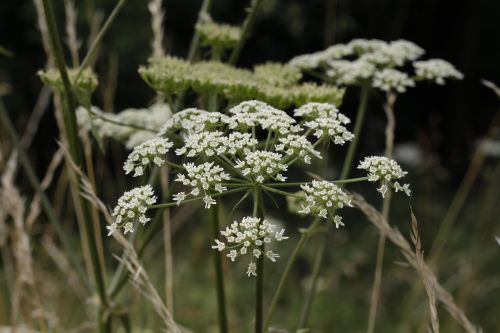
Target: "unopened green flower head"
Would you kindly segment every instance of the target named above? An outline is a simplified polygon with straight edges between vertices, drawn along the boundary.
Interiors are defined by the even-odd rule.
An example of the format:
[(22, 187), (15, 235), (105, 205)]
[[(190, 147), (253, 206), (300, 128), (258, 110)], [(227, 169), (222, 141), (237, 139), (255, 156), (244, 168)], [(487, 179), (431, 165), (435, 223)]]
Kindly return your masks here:
[(241, 28), (237, 26), (212, 22), (202, 22), (197, 24), (195, 28), (200, 37), (202, 45), (209, 46), (213, 48), (215, 52), (219, 53), (224, 50), (233, 48), (237, 45), (241, 38)]
[(275, 262), (279, 255), (270, 250), (264, 249), (275, 241), (280, 242), (289, 238), (284, 235), (284, 229), (278, 231), (275, 225), (270, 223), (266, 220), (261, 220), (260, 218), (247, 216), (243, 218), (240, 222), (235, 221), (224, 230), (220, 231), (221, 235), (223, 236), (223, 240), (215, 239), (215, 244), (211, 247), (221, 252), (225, 250), (229, 252), (226, 256), (234, 262), (239, 257), (245, 256), (250, 258), (250, 262), (246, 272), (248, 276), (257, 276), (257, 268), (255, 261), (263, 255), (273, 262)]
[[(69, 80), (75, 90), (85, 92), (89, 94), (93, 92), (96, 88), (98, 84), (98, 80), (96, 75), (91, 69), (87, 68), (82, 71), (77, 81), (75, 83), (74, 80), (80, 69), (69, 69), (68, 67), (67, 71)], [(54, 69), (50, 69), (48, 70), (40, 70), (38, 74), (43, 82), (47, 85), (59, 92), (64, 92), (64, 87), (61, 76), (59, 71)]]
[(272, 86), (278, 86), (285, 87), (293, 85), (299, 82), (302, 77), (302, 72), (295, 67), (286, 64), (276, 63), (270, 62), (254, 66), (254, 74), (256, 79), (266, 83)]

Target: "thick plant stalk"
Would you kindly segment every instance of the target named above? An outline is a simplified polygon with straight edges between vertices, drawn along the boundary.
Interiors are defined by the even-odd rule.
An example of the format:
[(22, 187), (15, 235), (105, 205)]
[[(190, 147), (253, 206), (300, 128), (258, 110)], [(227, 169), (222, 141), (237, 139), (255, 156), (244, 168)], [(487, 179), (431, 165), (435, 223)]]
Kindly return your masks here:
[[(43, 0), (44, 11), (50, 38), (51, 49), (55, 59), (56, 65), (60, 73), (64, 89), (64, 107), (62, 107), (65, 131), (69, 148), (70, 155), (78, 167), (83, 168), (83, 156), (78, 136), (76, 118), (75, 112), (76, 108), (76, 102), (69, 79), (57, 29), (51, 0)], [(94, 236), (95, 234), (94, 226), (92, 222), (89, 204), (80, 196), (75, 204), (80, 206), (83, 214), (86, 234), (87, 234), (88, 245), (93, 267), (93, 272), (98, 294), (102, 307), (107, 307), (107, 300), (105, 290), (105, 273), (101, 268), (96, 241)], [(72, 183), (74, 193), (78, 194), (79, 175), (75, 175), (76, 181)], [(106, 325), (103, 321), (103, 313), (100, 313), (99, 324), (100, 331), (104, 331)]]
[(252, 1), (248, 10), (248, 14), (243, 24), (241, 36), (240, 40), (236, 46), (233, 50), (228, 61), (230, 65), (235, 65), (239, 57), (244, 45), (250, 36), (253, 26), (255, 22), (257, 12), (262, 0), (252, 0)]
[[(173, 317), (174, 302), (173, 293), (173, 260), (172, 249), (171, 226), (171, 215), (170, 208), (167, 208), (162, 211), (163, 223), (164, 251), (165, 269), (165, 301), (167, 308)], [(160, 172), (160, 178), (164, 197), (168, 196), (170, 191), (169, 176), (169, 169), (166, 165), (164, 172)]]
[[(220, 251), (213, 251), (214, 268), (215, 272), (216, 281), (217, 303), (219, 323), (219, 332), (224, 333), (228, 333), (227, 311), (226, 304), (225, 291), (223, 271), (222, 262), (222, 256)], [(220, 225), (219, 222), (219, 205), (217, 204), (210, 208), (212, 226), (213, 236), (216, 240), (219, 236)]]
[[(255, 283), (255, 326), (254, 333), (263, 333), (263, 292), (264, 270), (265, 244), (263, 243), (259, 248), (262, 254), (257, 260), (257, 275)], [(257, 217), (261, 219), (260, 223), (262, 223), (264, 218), (262, 196), (262, 191), (258, 186), (254, 189), (253, 198), (254, 203), (253, 212), (253, 216)]]
[[(365, 116), (370, 92), (369, 86), (361, 86), (361, 94), (354, 126), (354, 137), (349, 145), (348, 150), (342, 169), (340, 177), (340, 181), (347, 179), (353, 164), (354, 157)], [(301, 317), (299, 322), (298, 329), (304, 328), (307, 322), (314, 299), (317, 285), (317, 281), (319, 277), (321, 264), (322, 264), (324, 256), (324, 251), (321, 251), (321, 246), (315, 254), (315, 267), (319, 267), (315, 270), (313, 270), (312, 282), (311, 286), (306, 295)], [(320, 240), (325, 243), (328, 236), (328, 229), (323, 236), (326, 239)]]
[[(367, 332), (372, 333), (374, 332), (377, 311), (379, 300), (382, 277), (383, 265), (386, 239), (384, 234), (380, 234), (377, 250), (377, 255), (375, 275), (372, 290), (369, 316)], [(385, 157), (392, 159), (394, 147), (394, 133), (396, 124), (394, 112), (394, 106), (397, 95), (392, 92), (388, 92), (386, 104), (384, 106), (384, 111), (387, 117), (387, 122), (385, 132), (386, 141), (385, 150)], [(391, 199), (391, 194), (389, 190), (384, 199), (382, 209), (382, 215), (384, 219), (389, 220), (389, 216)]]

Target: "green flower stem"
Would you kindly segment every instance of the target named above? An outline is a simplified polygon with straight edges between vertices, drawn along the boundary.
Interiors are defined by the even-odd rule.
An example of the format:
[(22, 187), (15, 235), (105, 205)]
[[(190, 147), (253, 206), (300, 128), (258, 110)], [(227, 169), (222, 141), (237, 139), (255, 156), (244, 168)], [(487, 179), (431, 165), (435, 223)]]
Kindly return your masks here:
[(20, 162), (24, 169), (28, 180), (40, 197), (42, 207), (44, 210), (49, 220), (54, 226), (57, 235), (61, 241), (64, 249), (72, 266), (78, 274), (81, 281), (86, 290), (91, 292), (91, 288), (87, 281), (85, 273), (78, 261), (75, 250), (71, 244), (68, 236), (64, 230), (49, 199), (42, 188), (27, 154), (26, 151), (22, 145), (14, 127), (9, 117), (1, 98), (0, 99), (0, 120), (4, 125), (10, 138), (18, 153)]
[[(365, 86), (361, 88), (361, 95), (356, 117), (354, 129), (354, 139), (350, 142), (347, 155), (342, 170), (340, 180), (334, 182), (336, 183), (343, 184), (351, 182), (363, 181), (367, 179), (366, 177), (354, 178), (350, 180), (348, 178), (355, 152), (365, 115), (370, 91), (369, 87)], [(292, 267), (306, 240), (319, 223), (319, 219), (317, 217), (310, 226), (304, 231), (291, 256), (288, 261), (284, 271), (281, 277), (267, 313), (263, 332), (267, 332), (275, 308)], [(309, 291), (310, 296), (306, 296), (307, 301), (304, 307), (307, 311), (303, 311), (304, 315), (301, 321), (307, 321), (310, 307), (312, 304), (319, 274), (319, 270), (313, 272), (313, 280), (312, 287)], [(320, 268), (324, 251), (317, 251), (315, 261)], [(267, 184), (273, 186), (287, 186), (284, 184)], [(296, 187), (304, 183), (291, 183)], [(325, 233), (326, 240), (328, 233)]]
[[(190, 45), (187, 58), (188, 61), (191, 62), (193, 61), (196, 55), (200, 42), (200, 38), (199, 34), (195, 28), (195, 31), (192, 39)], [(198, 14), (198, 18), (196, 24), (203, 22), (207, 17), (208, 16), (212, 1), (210, 0), (203, 0), (203, 2), (200, 8), (200, 10)]]
[[(226, 307), (225, 292), (223, 271), (222, 264), (222, 256), (220, 251), (214, 250), (214, 255), (213, 255), (216, 280), (217, 302), (218, 307), (219, 325), (219, 331), (222, 333), (227, 333), (228, 331), (227, 312)], [(219, 236), (220, 227), (219, 220), (219, 205), (216, 205), (210, 209), (213, 229), (213, 236), (216, 240)]]
[[(264, 242), (259, 248), (262, 254), (257, 260), (257, 274), (255, 286), (255, 326), (254, 333), (263, 333), (263, 293), (264, 269), (265, 247)], [(254, 189), (253, 194), (253, 199), (254, 203), (253, 210), (253, 216), (257, 217), (261, 219), (260, 223), (262, 223), (264, 216), (264, 208), (262, 198), (262, 190), (258, 184)]]
[[(266, 186), (273, 187), (296, 187), (298, 186), (313, 183), (309, 181), (304, 181), (306, 182), (298, 182), (278, 183), (267, 183)], [(349, 179), (339, 180), (329, 181), (336, 184), (343, 184), (361, 182), (368, 180), (368, 177), (359, 177), (357, 178), (353, 178)]]
[[(373, 333), (374, 331), (381, 286), (386, 237), (384, 234), (380, 234), (377, 249), (377, 256), (375, 274), (372, 289), (368, 324), (367, 333)], [(395, 105), (397, 94), (389, 92), (386, 96), (386, 102), (384, 105), (384, 110), (387, 117), (387, 122), (385, 130), (385, 156), (390, 159), (392, 159), (394, 143), (394, 134), (396, 123), (394, 112), (394, 103)], [(382, 208), (382, 215), (386, 221), (389, 221), (390, 206), (391, 200), (391, 194), (390, 192), (384, 197)]]
[[(366, 112), (367, 104), (370, 92), (370, 88), (367, 86), (361, 86), (361, 92), (360, 101), (356, 115), (354, 127), (354, 137), (349, 145), (348, 150), (341, 173), (340, 180), (344, 180), (347, 179), (351, 170), (355, 153), (359, 139)], [(319, 245), (315, 254), (311, 288), (308, 290), (303, 307), (301, 317), (299, 322), (298, 329), (302, 328), (306, 325), (314, 299), (321, 266), (324, 256), (324, 250), (323, 245)], [(329, 227), (323, 237), (322, 243), (326, 243), (329, 233)]]
[(235, 65), (239, 57), (245, 43), (250, 36), (253, 26), (255, 22), (257, 11), (262, 0), (252, 0), (250, 6), (248, 10), (248, 14), (243, 24), (242, 30), (241, 37), (238, 43), (232, 52), (228, 61), (230, 65)]
[(312, 224), (306, 229), (302, 231), (301, 236), (286, 264), (285, 269), (281, 276), (268, 309), (264, 323), (264, 327), (263, 331), (267, 333), (273, 313), (276, 307), (278, 301), (293, 265), (304, 245), (314, 229), (318, 226), (320, 220), (319, 218), (315, 218)]
[(284, 191), (280, 190), (270, 187), (263, 185), (262, 188), (267, 191), (273, 192), (279, 194), (290, 197), (300, 198), (304, 197), (302, 196), (297, 194)]
[(110, 27), (116, 17), (125, 4), (127, 0), (120, 0), (117, 4), (104, 24), (97, 35), (90, 48), (83, 60), (75, 77), (73, 84), (77, 81), (80, 76), (85, 68), (89, 65), (91, 61), (93, 56), (97, 49), (99, 44)]
[[(180, 203), (175, 202), (163, 203), (149, 206), (148, 209), (155, 209), (172, 207), (181, 205), (182, 204), (199, 200), (201, 200), (204, 198), (201, 196), (184, 200)], [(247, 189), (249, 187), (245, 186), (241, 186), (240, 188), (229, 190), (219, 193), (212, 194), (211, 196), (215, 198), (215, 197), (219, 197), (225, 195), (243, 191)]]
[[(64, 130), (67, 140), (71, 157), (77, 166), (83, 169), (83, 156), (78, 137), (78, 129), (75, 112), (76, 108), (76, 103), (71, 84), (68, 75), (58, 32), (51, 0), (43, 0), (43, 5), (47, 24), (49, 32), (52, 52), (62, 80), (64, 89), (63, 100), (64, 101), (62, 110), (64, 122)], [(84, 223), (87, 235), (87, 241), (93, 268), (94, 277), (101, 305), (104, 309), (108, 307), (108, 301), (106, 296), (105, 279), (105, 272), (101, 269), (96, 239), (101, 234), (94, 227), (91, 216), (90, 207), (88, 202), (83, 197), (79, 196), (79, 187), (80, 181), (79, 176), (75, 173), (75, 181), (71, 181), (72, 189), (78, 198), (75, 204), (80, 205), (83, 215)], [(105, 321), (103, 309), (100, 309), (99, 320), (99, 331), (103, 333), (107, 325)]]
[(370, 93), (370, 88), (366, 86), (362, 86), (361, 91), (360, 102), (358, 108), (353, 132), (354, 136), (353, 140), (349, 144), (348, 150), (343, 166), (341, 173), (340, 179), (342, 180), (348, 178), (353, 162), (354, 155), (357, 147), (358, 142), (365, 116), (368, 101)]

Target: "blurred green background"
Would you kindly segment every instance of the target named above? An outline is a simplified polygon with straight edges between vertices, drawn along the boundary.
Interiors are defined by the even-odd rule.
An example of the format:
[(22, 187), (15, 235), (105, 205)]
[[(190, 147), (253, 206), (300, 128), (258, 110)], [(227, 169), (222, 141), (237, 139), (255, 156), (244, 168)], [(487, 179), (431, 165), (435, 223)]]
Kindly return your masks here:
[[(397, 128), (396, 132), (397, 154), (405, 168), (410, 171), (414, 195), (412, 206), (420, 224), (424, 250), (428, 249), (467, 169), (479, 139), (484, 135), (499, 106), (498, 98), (480, 83), (481, 78), (500, 84), (500, 1), (373, 0), (365, 1), (333, 0), (268, 0), (263, 2), (253, 34), (246, 45), (238, 65), (244, 67), (267, 61), (287, 61), (295, 55), (320, 50), (336, 42), (347, 42), (353, 38), (404, 39), (411, 40), (425, 49), (427, 58), (444, 58), (465, 74), (465, 79), (445, 86), (421, 85), (400, 97), (396, 106)], [(438, 270), (438, 276), (475, 323), (481, 324), (485, 332), (500, 332), (500, 284), (499, 247), (493, 236), (500, 235), (500, 143), (496, 138), (447, 242)], [(319, 291), (310, 321), (312, 332), (363, 332), (366, 325), (378, 234), (358, 213), (347, 213), (348, 227), (334, 234), (329, 245)], [(145, 1), (129, 1), (109, 31), (99, 52), (96, 68), (101, 84), (92, 103), (117, 111), (131, 107), (144, 107), (152, 102), (154, 94), (139, 77), (136, 70), (150, 56), (150, 18)], [(15, 123), (22, 130), (42, 85), (35, 73), (46, 64), (32, 1), (4, 0), (0, 2), (0, 45), (11, 51), (13, 56), (0, 56), (0, 81), (11, 86), (5, 101)], [(210, 332), (214, 323), (212, 290), (207, 282), (211, 268), (206, 261), (206, 234), (196, 232), (196, 223), (190, 221), (174, 235), (177, 319), (197, 332)], [(402, 259), (397, 249), (389, 245), (386, 254), (381, 305), (377, 325), (377, 332), (425, 332), (427, 302), (424, 294), (413, 287), (421, 283), (410, 268), (396, 264)], [(201, 1), (165, 0), (165, 44), (168, 52), (180, 56), (186, 55)], [(313, 237), (295, 268), (276, 321), (293, 326), (302, 301), (301, 296), (312, 266), (310, 258), (315, 246)], [(358, 156), (380, 153), (383, 148), (385, 117), (379, 102), (372, 100)], [(31, 150), (32, 159), (42, 175), (56, 147), (57, 128), (51, 113), (46, 114)], [(108, 14), (116, 2), (107, 0), (81, 0), (77, 2), (79, 36), (84, 46), (89, 33), (88, 17), (100, 12)], [(234, 317), (245, 314), (252, 289), (250, 281), (238, 282), (243, 266), (231, 273), (233, 280), (229, 290)], [(212, 16), (216, 21), (237, 24), (242, 21), (247, 1), (214, 0)], [(408, 236), (409, 206), (407, 200), (395, 198), (391, 222)], [(289, 231), (303, 226), (308, 222), (280, 209), (273, 214), (289, 225)], [(119, 187), (102, 189), (103, 195), (112, 203), (126, 186), (124, 178), (111, 172)], [(350, 90), (340, 110), (352, 116), (359, 96), (357, 90)], [(442, 310), (442, 332), (460, 331)], [(155, 246), (149, 252), (152, 274), (161, 286), (161, 270), (154, 270)], [(116, 91), (112, 100), (106, 100), (103, 86), (116, 80)], [(126, 153), (120, 151), (120, 158), (97, 156), (111, 165), (119, 166)], [(63, 1), (55, 1), (60, 28), (64, 21)], [(272, 290), (278, 275), (270, 272), (266, 287)], [(375, 193), (366, 193), (374, 203), (378, 200)], [(279, 272), (283, 267), (283, 261), (274, 268)]]

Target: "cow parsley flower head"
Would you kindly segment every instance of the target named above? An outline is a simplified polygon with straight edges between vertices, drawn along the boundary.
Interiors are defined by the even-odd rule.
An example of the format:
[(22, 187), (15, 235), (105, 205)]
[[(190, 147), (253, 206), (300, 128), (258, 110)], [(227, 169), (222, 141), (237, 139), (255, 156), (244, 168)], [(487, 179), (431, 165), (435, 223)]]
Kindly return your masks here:
[(228, 110), (231, 115), (229, 128), (234, 129), (248, 130), (250, 128), (258, 126), (265, 130), (277, 132), (281, 134), (286, 134), (290, 132), (296, 132), (300, 131), (300, 127), (296, 126), (296, 120), (283, 111), (275, 108), (263, 102), (254, 100), (250, 100), (241, 103)]
[(235, 221), (224, 230), (220, 231), (224, 239), (223, 241), (215, 239), (215, 244), (211, 247), (221, 252), (225, 250), (230, 251), (226, 256), (234, 262), (239, 256), (246, 256), (250, 257), (250, 262), (246, 273), (249, 276), (257, 276), (255, 260), (259, 259), (263, 255), (273, 262), (275, 262), (279, 255), (270, 250), (264, 250), (264, 246), (267, 246), (274, 241), (280, 242), (289, 238), (284, 235), (284, 229), (277, 231), (277, 227), (266, 220), (262, 220), (256, 217), (245, 217), (239, 222)]
[(415, 82), (409, 78), (407, 74), (394, 69), (387, 68), (376, 72), (372, 84), (374, 87), (387, 92), (391, 91), (395, 91), (399, 93), (404, 93), (408, 87), (415, 87)]
[(397, 162), (386, 157), (378, 156), (370, 156), (361, 161), (357, 169), (362, 169), (368, 172), (368, 181), (375, 182), (380, 182), (381, 186), (377, 189), (382, 195), (384, 198), (390, 187), (393, 187), (396, 192), (403, 191), (407, 196), (411, 196), (411, 191), (409, 188), (409, 184), (400, 185), (397, 181), (407, 175), (407, 172), (403, 170)]
[(338, 84), (343, 85), (353, 85), (361, 83), (363, 81), (370, 79), (376, 71), (376, 67), (370, 62), (363, 58), (360, 58), (353, 61), (343, 60), (334, 60), (328, 62), (328, 69), (326, 73), (329, 77), (333, 78)]
[(311, 184), (307, 184), (301, 185), (305, 197), (304, 201), (301, 205), (302, 209), (297, 213), (304, 214), (315, 214), (322, 218), (326, 219), (330, 213), (337, 228), (344, 225), (342, 222), (342, 218), (338, 215), (333, 215), (336, 210), (344, 207), (345, 206), (351, 206), (351, 198), (338, 186), (330, 182), (313, 180)]
[(189, 195), (196, 197), (202, 195), (203, 195), (203, 200), (205, 204), (205, 208), (210, 208), (212, 204), (216, 203), (211, 195), (215, 193), (221, 193), (227, 190), (227, 188), (221, 184), (225, 181), (230, 180), (230, 175), (224, 171), (222, 167), (211, 162), (205, 162), (205, 163), (197, 165), (193, 163), (187, 163), (183, 164), (187, 174), (180, 173), (174, 181), (179, 182), (186, 186), (192, 187), (192, 190), (187, 194), (183, 192), (178, 193), (174, 196), (174, 200), (179, 204)]
[(225, 125), (228, 121), (228, 116), (218, 112), (210, 112), (194, 108), (189, 108), (172, 115), (165, 123), (160, 130), (159, 135), (161, 136), (173, 131), (180, 130), (184, 131), (186, 133), (195, 133), (208, 130), (213, 130)]
[(336, 144), (343, 145), (345, 142), (350, 141), (354, 138), (354, 134), (353, 134), (343, 125), (351, 121), (340, 113), (337, 117), (319, 117), (315, 119), (307, 121), (303, 124), (303, 126), (313, 131), (313, 135), (319, 139), (330, 139)]
[(256, 182), (261, 183), (271, 178), (283, 182), (287, 179), (280, 173), (287, 170), (287, 165), (282, 162), (282, 155), (279, 153), (261, 150), (257, 150), (248, 153), (242, 160), (237, 160), (235, 167), (241, 171), (244, 176), (251, 176)]
[(201, 131), (188, 135), (184, 140), (184, 146), (180, 148), (175, 151), (177, 155), (185, 155), (188, 157), (192, 157), (200, 155), (210, 156), (219, 155), (225, 151), (225, 148), (222, 144), (221, 138), (223, 137), (223, 133), (219, 131)]
[(388, 44), (384, 41), (376, 39), (364, 39), (358, 38), (360, 39), (354, 39), (350, 41), (347, 45), (353, 49), (357, 54), (362, 54), (377, 51), (384, 47)]
[(440, 85), (445, 85), (445, 79), (455, 79), (459, 80), (463, 79), (464, 75), (456, 69), (453, 65), (446, 61), (441, 59), (431, 59), (424, 61), (418, 61), (414, 63), (416, 75), (418, 79), (434, 81), (436, 83)]
[(165, 155), (174, 144), (167, 139), (160, 137), (155, 137), (135, 147), (133, 151), (129, 155), (124, 165), (124, 169), (127, 175), (133, 171), (134, 171), (134, 177), (143, 175), (145, 168), (152, 163), (156, 164), (158, 166), (162, 166), (165, 162)]
[(324, 103), (313, 102), (302, 105), (298, 108), (294, 110), (294, 117), (301, 117), (308, 120), (313, 119), (320, 117), (338, 117), (343, 120), (341, 121), (346, 124), (350, 122), (349, 118), (340, 113), (335, 105), (328, 103)]
[(126, 192), (119, 198), (117, 206), (113, 210), (112, 215), (115, 219), (114, 223), (106, 227), (109, 231), (108, 236), (121, 227), (126, 235), (127, 232), (133, 232), (134, 224), (137, 222), (144, 224), (151, 220), (145, 215), (149, 205), (152, 205), (156, 202), (157, 198), (154, 194), (152, 187), (149, 185), (138, 187)]
[(289, 134), (278, 139), (278, 143), (275, 147), (275, 150), (280, 152), (282, 151), (290, 156), (297, 157), (303, 160), (307, 164), (311, 164), (311, 156), (321, 159), (322, 158), (320, 152), (314, 149), (314, 147), (310, 141), (304, 135)]

